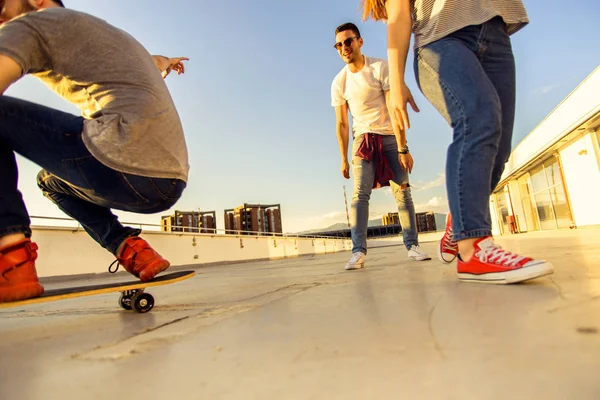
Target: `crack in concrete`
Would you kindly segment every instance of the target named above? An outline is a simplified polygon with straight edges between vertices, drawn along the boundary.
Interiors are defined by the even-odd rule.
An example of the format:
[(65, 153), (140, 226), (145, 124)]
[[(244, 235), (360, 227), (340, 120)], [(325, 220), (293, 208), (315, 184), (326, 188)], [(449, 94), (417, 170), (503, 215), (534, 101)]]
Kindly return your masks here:
[(584, 304), (592, 302), (598, 300), (600, 300), (600, 295), (596, 295), (584, 300), (575, 303), (553, 308), (548, 310), (547, 312), (549, 313), (553, 313), (567, 309), (575, 307), (578, 307)]
[(446, 357), (438, 341), (435, 333), (433, 327), (433, 316), (436, 309), (443, 296), (440, 296), (434, 304), (429, 311), (428, 320), (428, 328), (433, 341), (434, 348), (441, 358), (445, 359)]
[(565, 301), (568, 299), (564, 296), (563, 292), (562, 287), (557, 283), (556, 282), (552, 277), (549, 278), (556, 288), (557, 288), (559, 297), (563, 300)]
[(178, 318), (168, 322), (159, 325), (155, 327), (148, 328), (138, 334), (144, 334), (149, 333), (164, 327), (180, 322), (189, 318), (191, 316), (183, 316), (185, 317)]
[(268, 292), (259, 294), (251, 297), (239, 300), (236, 300), (234, 304), (237, 303), (254, 300), (260, 298), (274, 294), (291, 289), (296, 287), (300, 287), (299, 293), (313, 288), (323, 284), (319, 282), (311, 282), (313, 283), (294, 284), (288, 285)]

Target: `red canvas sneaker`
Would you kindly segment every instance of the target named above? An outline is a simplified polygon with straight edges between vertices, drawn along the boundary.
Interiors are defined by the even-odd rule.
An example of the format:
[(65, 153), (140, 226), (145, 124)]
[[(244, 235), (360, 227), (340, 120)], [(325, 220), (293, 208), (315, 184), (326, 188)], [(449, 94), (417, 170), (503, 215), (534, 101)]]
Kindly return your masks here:
[(459, 256), (457, 264), (457, 275), (460, 280), (468, 282), (479, 282), (501, 284), (508, 284), (520, 282), (537, 278), (552, 274), (554, 271), (552, 264), (542, 260), (535, 260), (531, 258), (518, 255), (504, 250), (498, 245), (494, 241), (492, 237), (484, 237), (474, 243), (475, 252), (472, 258), (467, 262), (462, 261)]
[(454, 261), (458, 254), (458, 244), (453, 238), (453, 234), (451, 214), (448, 212), (446, 219), (446, 226), (444, 235), (441, 240), (439, 244), (438, 251), (438, 259), (442, 262), (448, 264)]
[(150, 280), (170, 266), (170, 262), (161, 257), (143, 238), (133, 236), (126, 239), (122, 246), (120, 253), (117, 257), (118, 262), (130, 273), (139, 278), (143, 282)]
[(23, 300), (40, 296), (44, 292), (44, 288), (39, 282), (35, 266), (38, 246), (29, 239), (24, 239), (0, 249), (0, 302), (7, 302)]

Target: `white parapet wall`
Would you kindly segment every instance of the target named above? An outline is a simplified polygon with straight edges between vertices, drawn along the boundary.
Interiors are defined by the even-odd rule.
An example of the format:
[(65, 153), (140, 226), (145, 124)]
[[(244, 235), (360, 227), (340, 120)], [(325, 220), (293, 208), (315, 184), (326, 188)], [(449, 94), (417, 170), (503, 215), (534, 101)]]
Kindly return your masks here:
[[(352, 246), (351, 241), (346, 239), (254, 236), (219, 235), (183, 233), (170, 233), (151, 231), (144, 231), (142, 235), (158, 252), (170, 261), (172, 265), (201, 265), (232, 262), (275, 259), (350, 251)], [(107, 272), (109, 265), (116, 259), (109, 252), (102, 248), (82, 229), (62, 227), (33, 227), (33, 240), (39, 245), (39, 256), (36, 262), (39, 276), (44, 277), (103, 273)]]

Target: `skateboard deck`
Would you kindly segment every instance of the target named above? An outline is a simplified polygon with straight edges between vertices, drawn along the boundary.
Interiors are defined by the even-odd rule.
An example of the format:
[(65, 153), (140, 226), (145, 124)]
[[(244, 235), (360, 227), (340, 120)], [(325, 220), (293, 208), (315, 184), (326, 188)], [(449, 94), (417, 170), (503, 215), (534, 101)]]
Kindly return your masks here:
[(39, 297), (14, 302), (0, 303), (0, 309), (5, 308), (9, 308), (62, 300), (94, 295), (104, 294), (114, 292), (121, 292), (121, 296), (119, 299), (119, 305), (126, 310), (133, 310), (139, 313), (145, 313), (151, 310), (154, 305), (154, 298), (151, 294), (144, 292), (145, 288), (150, 287), (170, 284), (182, 281), (190, 278), (195, 275), (195, 271), (181, 271), (161, 275), (147, 282), (135, 281), (118, 282), (47, 290)]

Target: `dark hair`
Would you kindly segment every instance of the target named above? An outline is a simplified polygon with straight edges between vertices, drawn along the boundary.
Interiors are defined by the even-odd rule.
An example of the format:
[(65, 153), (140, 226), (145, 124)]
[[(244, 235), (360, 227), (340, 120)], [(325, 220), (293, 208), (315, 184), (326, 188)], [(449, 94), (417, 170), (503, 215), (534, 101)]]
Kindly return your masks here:
[(64, 4), (63, 4), (62, 0), (53, 0), (55, 3), (64, 8), (65, 8)]
[(360, 32), (358, 28), (355, 24), (349, 22), (341, 25), (337, 27), (335, 33), (336, 35), (341, 32), (349, 30), (353, 31), (354, 34), (359, 38), (361, 37)]

